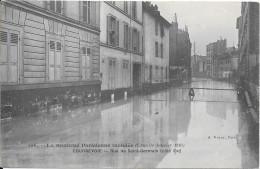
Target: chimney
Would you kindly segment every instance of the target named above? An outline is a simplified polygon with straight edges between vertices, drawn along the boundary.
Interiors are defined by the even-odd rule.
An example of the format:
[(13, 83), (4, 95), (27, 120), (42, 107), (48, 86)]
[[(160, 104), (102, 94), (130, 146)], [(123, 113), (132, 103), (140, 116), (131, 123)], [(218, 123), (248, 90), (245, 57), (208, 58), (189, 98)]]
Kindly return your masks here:
[(155, 7), (155, 11), (158, 11), (158, 6), (157, 5), (153, 6)]

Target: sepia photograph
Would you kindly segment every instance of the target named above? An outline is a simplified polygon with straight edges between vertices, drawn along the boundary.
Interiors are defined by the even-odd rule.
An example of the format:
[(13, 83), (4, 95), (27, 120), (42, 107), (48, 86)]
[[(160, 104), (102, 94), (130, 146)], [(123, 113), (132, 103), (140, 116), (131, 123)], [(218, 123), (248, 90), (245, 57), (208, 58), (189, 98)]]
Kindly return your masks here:
[(7, 168), (103, 169), (108, 168), (118, 169), (129, 168), (145, 169), (160, 168), (259, 168), (259, 3), (255, 1), (219, 1), (215, 0), (201, 1), (133, 1), (31, 0), (1, 0), (0, 5), (0, 88), (1, 115), (0, 142), (0, 167)]

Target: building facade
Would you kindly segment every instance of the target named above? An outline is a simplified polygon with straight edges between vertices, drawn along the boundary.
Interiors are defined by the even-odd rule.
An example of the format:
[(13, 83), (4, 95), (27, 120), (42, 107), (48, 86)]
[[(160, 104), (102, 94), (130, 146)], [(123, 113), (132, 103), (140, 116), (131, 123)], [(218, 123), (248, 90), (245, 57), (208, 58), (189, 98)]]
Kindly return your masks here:
[(170, 23), (161, 16), (159, 11), (157, 5), (153, 5), (149, 2), (143, 2), (143, 18), (144, 40), (144, 82), (145, 88), (154, 89), (158, 89), (166, 87), (168, 82), (169, 74), (168, 69), (169, 71), (169, 31)]
[(198, 55), (194, 55), (193, 54), (191, 63), (192, 67), (192, 77), (204, 78), (208, 77), (206, 75), (206, 73), (207, 57), (205, 56)]
[(216, 78), (224, 79), (228, 79), (235, 78), (237, 76), (238, 62), (239, 57), (238, 52), (238, 51), (233, 50), (235, 51), (229, 52), (225, 52), (218, 56), (217, 63), (217, 70), (218, 70), (216, 74), (217, 74)]
[(27, 113), (41, 111), (48, 111), (50, 105), (59, 103), (63, 109), (75, 105), (87, 103), (99, 100), (101, 82), (99, 78), (100, 69), (99, 64), (100, 55), (99, 57), (100, 13), (100, 6), (99, 2), (67, 1), (27, 1), (7, 1), (1, 2), (1, 58), (0, 62), (1, 74), (1, 103), (2, 111), (5, 111), (6, 106), (13, 109), (14, 112), (21, 113)]
[(259, 91), (259, 3), (255, 2), (242, 2), (241, 9), (241, 16), (237, 20), (237, 25), (239, 40), (238, 46), (240, 51), (239, 64), (239, 73), (241, 81), (243, 84), (244, 88), (248, 91), (250, 96), (254, 101), (258, 108), (259, 102), (258, 103)]
[(125, 92), (131, 92), (140, 89), (142, 85), (142, 78), (143, 48), (143, 29), (142, 6), (142, 2), (134, 1), (112, 1), (108, 2), (104, 1), (100, 1), (100, 25), (102, 25), (101, 29), (100, 40), (100, 75), (102, 82), (101, 88), (102, 92), (102, 99), (108, 99), (113, 94), (117, 97), (122, 97)]
[(213, 78), (211, 77), (217, 77), (218, 68), (217, 63), (217, 56), (221, 55), (222, 53), (226, 52), (227, 48), (227, 44), (226, 39), (220, 39), (215, 42), (211, 43), (206, 46), (207, 64), (207, 77)]
[(178, 26), (177, 16), (175, 14), (175, 21), (171, 23), (171, 26), (169, 30), (169, 49), (170, 47), (169, 54), (169, 63), (170, 71), (169, 69), (170, 79), (171, 83), (177, 83), (185, 81), (189, 81), (191, 78), (191, 47), (192, 45), (190, 41), (188, 30), (187, 26), (185, 26), (185, 29), (179, 29)]

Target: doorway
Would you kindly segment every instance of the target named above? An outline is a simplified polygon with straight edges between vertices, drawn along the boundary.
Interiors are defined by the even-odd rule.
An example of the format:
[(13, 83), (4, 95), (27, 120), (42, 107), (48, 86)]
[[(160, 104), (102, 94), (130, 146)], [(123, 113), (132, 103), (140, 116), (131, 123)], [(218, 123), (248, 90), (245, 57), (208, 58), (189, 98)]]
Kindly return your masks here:
[(141, 64), (139, 63), (133, 63), (133, 89), (135, 90), (140, 88), (141, 86), (141, 80), (140, 82), (141, 76)]

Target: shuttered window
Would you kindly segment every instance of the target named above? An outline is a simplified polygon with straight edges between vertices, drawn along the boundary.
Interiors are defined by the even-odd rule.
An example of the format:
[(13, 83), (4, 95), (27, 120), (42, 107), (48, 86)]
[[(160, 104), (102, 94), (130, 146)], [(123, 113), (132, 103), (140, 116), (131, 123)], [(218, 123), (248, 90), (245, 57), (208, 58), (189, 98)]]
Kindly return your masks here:
[(132, 1), (132, 14), (133, 18), (137, 19), (136, 18), (137, 16), (137, 2), (136, 1)]
[(128, 1), (124, 1), (124, 10), (127, 14), (128, 12)]
[(58, 82), (62, 80), (62, 42), (57, 40), (50, 40), (49, 45), (49, 65), (48, 63), (49, 71), (49, 82)]
[(160, 28), (161, 32), (160, 30), (161, 37), (164, 37), (165, 33), (164, 35), (164, 31), (163, 24), (160, 24)]
[(82, 48), (81, 64), (81, 77), (82, 81), (85, 81), (90, 79), (91, 77), (91, 70), (90, 66), (91, 58), (90, 59), (91, 55), (90, 57), (91, 52), (90, 47), (84, 46)]
[(128, 24), (124, 24), (124, 47), (125, 49), (129, 49), (129, 28)]
[(0, 33), (1, 35), (0, 36), (1, 40), (0, 38), (1, 42), (7, 42), (8, 40), (8, 33), (4, 31), (1, 31)]
[(115, 87), (116, 83), (116, 75), (117, 73), (116, 68), (117, 70), (116, 61), (115, 59), (109, 59), (109, 65), (108, 80), (109, 80), (108, 83), (108, 88), (111, 89), (115, 89), (116, 85)]
[(123, 64), (122, 77), (123, 87), (128, 87), (130, 83), (130, 82), (129, 69), (128, 71), (129, 67), (129, 61), (125, 60), (124, 59)]
[(159, 57), (158, 54), (158, 42), (155, 42), (155, 57)]
[(158, 23), (156, 19), (155, 22), (155, 35), (158, 35)]
[(88, 23), (89, 25), (90, 21), (90, 1), (84, 1), (82, 2), (83, 6), (83, 22)]
[(116, 18), (109, 15), (107, 17), (107, 43), (110, 45), (115, 46), (119, 46), (119, 22)]
[(62, 7), (63, 3), (64, 2), (56, 0), (52, 0), (47, 2), (48, 4), (48, 9), (52, 10), (53, 11), (61, 14), (62, 13), (63, 5)]
[(132, 50), (133, 50), (137, 52), (139, 52), (139, 43), (140, 35), (138, 30), (136, 29), (132, 29)]
[(163, 58), (163, 44), (161, 44), (161, 58)]
[(0, 31), (1, 45), (1, 52), (0, 63), (0, 67), (1, 75), (0, 73), (1, 83), (18, 83), (18, 79), (19, 73), (18, 74), (19, 55), (20, 51), (19, 53), (19, 33), (18, 31), (3, 29)]

